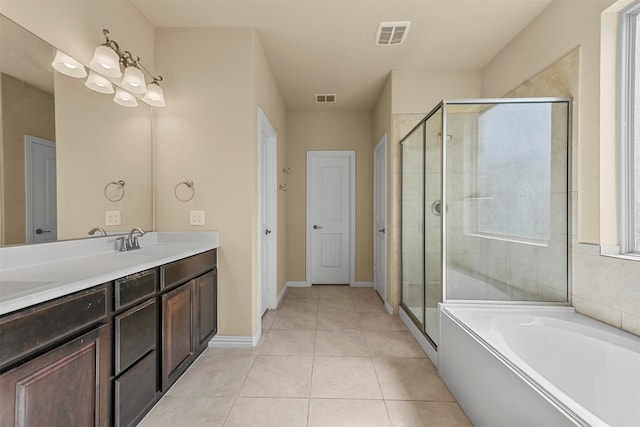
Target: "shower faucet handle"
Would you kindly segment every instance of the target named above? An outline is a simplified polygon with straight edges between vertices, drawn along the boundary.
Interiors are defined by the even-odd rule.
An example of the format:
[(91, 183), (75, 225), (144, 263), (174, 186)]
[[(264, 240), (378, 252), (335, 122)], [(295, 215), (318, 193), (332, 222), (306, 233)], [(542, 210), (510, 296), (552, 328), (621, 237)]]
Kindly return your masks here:
[(314, 225), (313, 228), (315, 230), (324, 228), (322, 226)]

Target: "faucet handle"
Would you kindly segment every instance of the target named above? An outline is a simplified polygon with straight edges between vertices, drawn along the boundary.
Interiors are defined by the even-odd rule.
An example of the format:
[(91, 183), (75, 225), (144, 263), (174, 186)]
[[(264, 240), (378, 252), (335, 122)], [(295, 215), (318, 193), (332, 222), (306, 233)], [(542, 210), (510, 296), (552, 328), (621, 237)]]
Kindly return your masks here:
[(138, 236), (134, 236), (133, 239), (132, 245), (131, 249), (140, 249), (139, 241), (138, 240)]
[(128, 247), (127, 241), (125, 237), (123, 236), (116, 238), (116, 242), (120, 242), (119, 251), (122, 252), (127, 251)]

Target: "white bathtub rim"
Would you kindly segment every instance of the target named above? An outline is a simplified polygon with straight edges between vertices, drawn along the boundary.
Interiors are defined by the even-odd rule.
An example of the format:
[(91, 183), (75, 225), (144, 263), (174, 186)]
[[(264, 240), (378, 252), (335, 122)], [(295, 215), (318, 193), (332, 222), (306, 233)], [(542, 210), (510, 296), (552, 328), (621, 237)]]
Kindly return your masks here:
[[(511, 360), (506, 355), (496, 349), (476, 332), (469, 327), (447, 308), (449, 307), (470, 308), (475, 310), (492, 311), (496, 309), (504, 310), (508, 307), (498, 305), (488, 306), (480, 306), (476, 304), (441, 304), (441, 312), (447, 316), (470, 335), (477, 342), (500, 361), (511, 371), (532, 387), (542, 397), (555, 407), (576, 425), (587, 427), (609, 427), (609, 425), (575, 401), (531, 368), (526, 370), (516, 364), (516, 359), (523, 366), (529, 366), (506, 345), (505, 346), (509, 351), (509, 356), (515, 360)], [(558, 313), (559, 310), (565, 313), (575, 312), (574, 307), (536, 307), (534, 309)], [(530, 310), (535, 307), (527, 306), (508, 306), (513, 310)]]

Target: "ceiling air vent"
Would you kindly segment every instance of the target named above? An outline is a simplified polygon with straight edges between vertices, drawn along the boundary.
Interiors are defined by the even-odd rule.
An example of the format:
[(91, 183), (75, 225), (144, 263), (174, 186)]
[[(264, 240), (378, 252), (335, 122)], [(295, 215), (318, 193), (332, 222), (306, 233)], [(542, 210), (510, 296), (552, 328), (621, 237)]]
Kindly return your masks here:
[(377, 31), (375, 40), (377, 45), (384, 45), (384, 46), (401, 44), (405, 39), (408, 33), (410, 26), (410, 21), (394, 21), (392, 22), (383, 22), (379, 24)]
[(335, 94), (316, 94), (315, 97), (315, 102), (318, 103), (336, 103), (336, 99), (337, 95)]

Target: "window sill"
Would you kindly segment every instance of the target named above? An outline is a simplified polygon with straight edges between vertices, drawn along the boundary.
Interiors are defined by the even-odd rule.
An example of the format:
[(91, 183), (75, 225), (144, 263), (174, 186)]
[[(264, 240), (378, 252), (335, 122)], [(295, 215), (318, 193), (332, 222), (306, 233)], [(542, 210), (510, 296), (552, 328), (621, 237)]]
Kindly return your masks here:
[(620, 253), (620, 246), (608, 245), (600, 245), (600, 255), (603, 256), (621, 259), (629, 261), (633, 261), (640, 262), (640, 254), (624, 253)]

